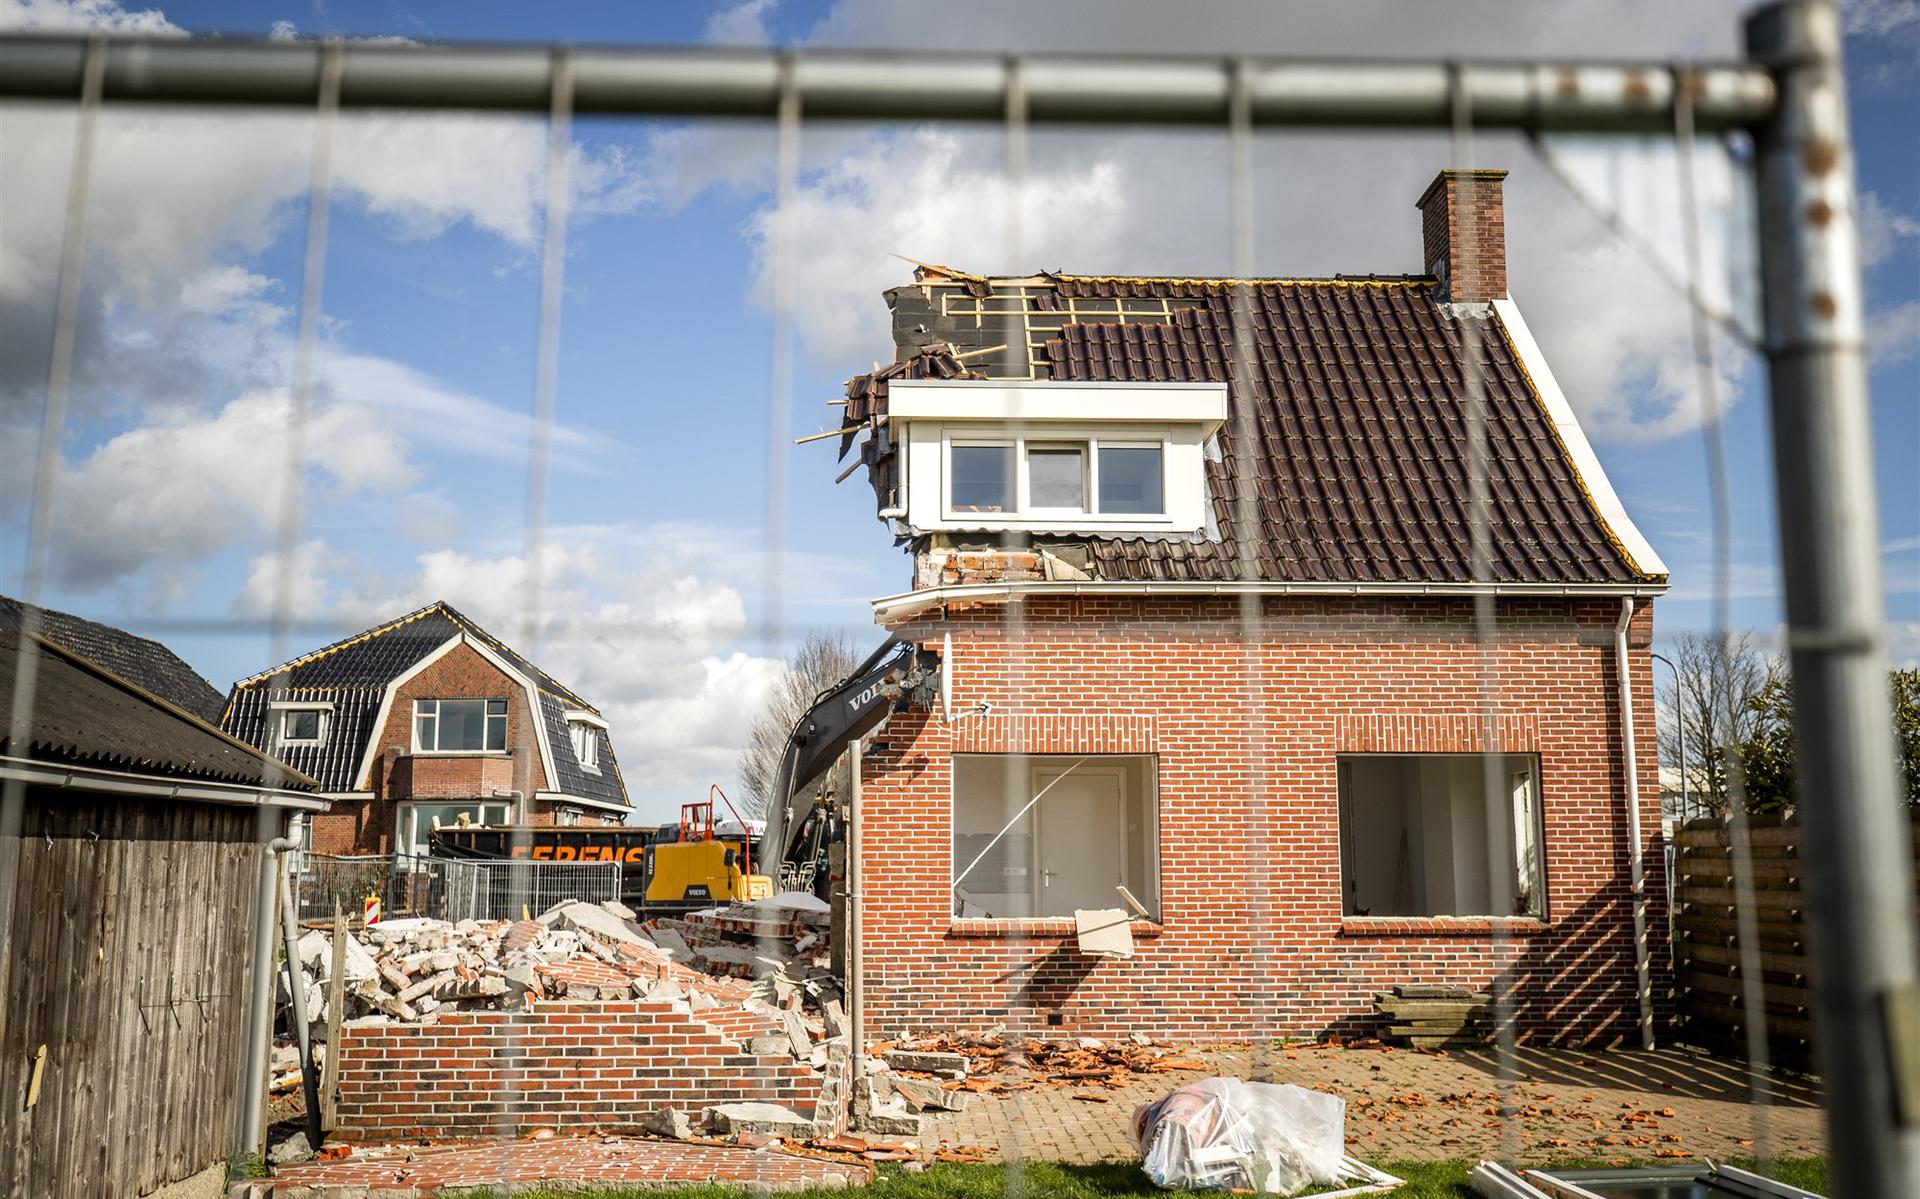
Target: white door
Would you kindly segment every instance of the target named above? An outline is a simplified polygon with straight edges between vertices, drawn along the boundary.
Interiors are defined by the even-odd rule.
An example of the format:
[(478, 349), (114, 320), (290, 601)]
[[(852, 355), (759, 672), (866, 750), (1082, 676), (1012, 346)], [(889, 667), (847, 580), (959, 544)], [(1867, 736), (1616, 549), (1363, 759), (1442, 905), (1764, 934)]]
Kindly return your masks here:
[(1036, 766), (1032, 783), (1036, 791), (1053, 784), (1035, 807), (1034, 913), (1043, 916), (1069, 916), (1077, 909), (1103, 909), (1122, 905), (1115, 887), (1124, 881), (1127, 830), (1123, 797), (1123, 775), (1117, 770), (1086, 767)]

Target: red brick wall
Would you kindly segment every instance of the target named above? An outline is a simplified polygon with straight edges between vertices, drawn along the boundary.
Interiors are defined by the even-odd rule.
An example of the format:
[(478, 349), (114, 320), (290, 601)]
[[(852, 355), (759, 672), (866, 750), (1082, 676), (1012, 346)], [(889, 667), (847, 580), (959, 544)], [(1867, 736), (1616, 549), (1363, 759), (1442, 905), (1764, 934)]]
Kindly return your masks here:
[[(491, 799), (499, 790), (548, 790), (534, 723), (523, 686), (466, 643), (454, 647), (397, 689), (383, 726), (376, 731), (374, 755), (367, 784), (375, 795), (371, 801), (335, 800), (331, 811), (313, 818), (314, 852), (326, 854), (380, 854), (394, 851), (395, 802), (411, 799), (436, 800)], [(508, 752), (449, 756), (412, 754), (413, 702), (417, 699), (505, 699), (508, 704)], [(527, 777), (523, 777), (512, 751), (524, 749)], [(534, 822), (539, 823), (544, 806), (535, 809)]]
[[(1636, 1007), (1613, 633), (1618, 600), (1502, 600), (1495, 653), (1499, 749), (1539, 755), (1548, 913), (1545, 921), (1343, 919), (1335, 757), (1342, 752), (1479, 750), (1482, 661), (1467, 600), (1270, 599), (1264, 640), (1243, 643), (1234, 600), (1102, 597), (1029, 599), (1023, 606), (1021, 650), (1010, 660), (997, 608), (981, 606), (912, 622), (903, 632), (932, 642), (951, 632), (954, 710), (990, 701), (993, 714), (946, 725), (935, 712), (896, 713), (863, 766), (862, 950), (869, 1039), (918, 1030), (996, 1027), (1103, 1035), (1137, 1031), (1195, 1040), (1350, 1032), (1369, 1027), (1373, 992), (1392, 983), (1441, 982), (1483, 987), (1508, 971), (1528, 1036), (1614, 1041), (1635, 1036)], [(1158, 766), (1161, 928), (1140, 928), (1137, 956), (1127, 961), (1082, 958), (1066, 922), (958, 921), (950, 916), (952, 753), (1025, 749), (1031, 752), (1152, 752)], [(1641, 604), (1629, 637), (1656, 996), (1666, 991), (1665, 917), (1650, 658), (1651, 605)]]
[(558, 1002), (541, 1003), (532, 1013), (464, 1012), (440, 1014), (433, 1023), (343, 1028), (337, 1135), (349, 1141), (522, 1135), (533, 1130), (633, 1132), (647, 1113), (670, 1106), (694, 1114), (715, 1103), (756, 1100), (781, 1103), (809, 1115), (819, 1097), (819, 1075), (786, 1056), (754, 1056), (741, 1051), (742, 1039), (778, 1028), (778, 1021), (752, 1013), (728, 1014), (738, 1026), (722, 1029), (706, 1021), (720, 1012), (690, 1015), (661, 1002)]

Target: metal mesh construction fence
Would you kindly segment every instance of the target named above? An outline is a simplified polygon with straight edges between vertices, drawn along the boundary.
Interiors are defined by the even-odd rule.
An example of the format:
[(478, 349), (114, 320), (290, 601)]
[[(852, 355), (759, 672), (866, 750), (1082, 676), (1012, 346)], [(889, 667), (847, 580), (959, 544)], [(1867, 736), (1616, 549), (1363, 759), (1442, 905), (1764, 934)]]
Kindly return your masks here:
[(558, 903), (574, 900), (597, 903), (620, 898), (621, 875), (618, 863), (480, 862), (407, 855), (346, 856), (302, 854), (290, 881), (298, 921), (329, 921), (336, 910), (356, 917), (363, 913), (369, 897), (379, 900), (382, 918), (427, 917), (451, 921), (515, 919), (538, 915)]

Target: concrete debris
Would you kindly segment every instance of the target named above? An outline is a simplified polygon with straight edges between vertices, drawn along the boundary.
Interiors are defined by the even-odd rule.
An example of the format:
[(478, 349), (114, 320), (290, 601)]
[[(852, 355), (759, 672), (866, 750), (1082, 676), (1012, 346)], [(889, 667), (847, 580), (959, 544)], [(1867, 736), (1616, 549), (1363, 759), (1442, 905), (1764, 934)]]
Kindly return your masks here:
[(686, 1112), (678, 1109), (660, 1109), (643, 1116), (641, 1123), (642, 1130), (651, 1135), (677, 1140), (689, 1140), (695, 1135), (691, 1119)]
[(925, 1072), (953, 1078), (965, 1078), (969, 1070), (969, 1058), (959, 1053), (914, 1050), (908, 1049), (888, 1049), (882, 1056), (887, 1065), (894, 1070)]
[(273, 1145), (269, 1150), (267, 1156), (268, 1162), (275, 1165), (285, 1165), (308, 1160), (313, 1156), (313, 1151), (304, 1132), (296, 1132), (287, 1138)]
[(706, 1110), (705, 1115), (707, 1127), (718, 1134), (757, 1134), (787, 1137), (802, 1141), (814, 1135), (814, 1120), (780, 1104), (761, 1102), (742, 1102), (718, 1105)]
[(963, 1110), (971, 1094), (964, 1090), (950, 1090), (939, 1081), (896, 1075), (890, 1078), (891, 1086), (911, 1111), (918, 1112), (926, 1110), (951, 1111)]

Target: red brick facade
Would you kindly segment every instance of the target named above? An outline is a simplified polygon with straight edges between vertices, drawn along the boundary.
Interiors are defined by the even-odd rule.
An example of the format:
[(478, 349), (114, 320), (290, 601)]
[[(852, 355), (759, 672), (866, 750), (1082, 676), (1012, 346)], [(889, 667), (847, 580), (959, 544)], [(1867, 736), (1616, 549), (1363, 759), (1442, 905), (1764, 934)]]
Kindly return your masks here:
[(667, 1107), (695, 1113), (712, 1104), (746, 1101), (776, 1102), (809, 1114), (820, 1099), (821, 1075), (789, 1057), (748, 1054), (741, 1049), (745, 1038), (781, 1030), (779, 1018), (745, 1012), (685, 1013), (667, 1003), (549, 1001), (530, 1012), (448, 1012), (420, 1025), (394, 1024), (343, 1029), (337, 1136), (347, 1140), (519, 1136), (541, 1128), (633, 1133), (647, 1114)]
[[(1501, 974), (1513, 984), (1523, 1033), (1532, 1039), (1631, 1040), (1637, 1019), (1615, 635), (1619, 599), (1502, 599), (1492, 654), (1478, 646), (1469, 599), (1276, 598), (1265, 601), (1262, 635), (1245, 640), (1238, 601), (1169, 597), (1046, 597), (1024, 601), (1012, 655), (998, 605), (920, 617), (898, 631), (936, 646), (951, 633), (950, 685), (956, 714), (987, 700), (991, 713), (946, 724), (937, 710), (894, 714), (865, 757), (859, 806), (865, 857), (858, 863), (866, 1036), (994, 1027), (1093, 1035), (1151, 1034), (1195, 1041), (1370, 1031), (1373, 993), (1398, 982), (1488, 986)], [(1135, 921), (1136, 957), (1097, 960), (1077, 953), (1070, 920), (965, 920), (951, 916), (953, 753), (1151, 753), (1157, 770), (1160, 924)], [(1348, 917), (1343, 914), (1336, 755), (1360, 752), (1470, 752), (1488, 749), (1538, 755), (1547, 897), (1545, 919)], [(1650, 652), (1651, 603), (1640, 602), (1629, 635), (1655, 995), (1665, 1004), (1667, 960)], [(1494, 667), (1497, 746), (1483, 744), (1484, 666)]]
[[(376, 731), (371, 766), (356, 784), (372, 792), (371, 798), (334, 799), (330, 811), (313, 817), (312, 849), (320, 854), (383, 854), (395, 851), (397, 803), (413, 799), (432, 801), (482, 799), (499, 804), (498, 792), (519, 791), (524, 794), (550, 789), (539, 750), (535, 715), (530, 711), (524, 684), (468, 644), (458, 644), (397, 687), (383, 725)], [(412, 751), (415, 699), (503, 699), (507, 701), (507, 751), (495, 753), (417, 754)], [(530, 817), (534, 825), (552, 825), (555, 811), (548, 803), (537, 803)], [(608, 822), (590, 810), (577, 821), (585, 826)]]

